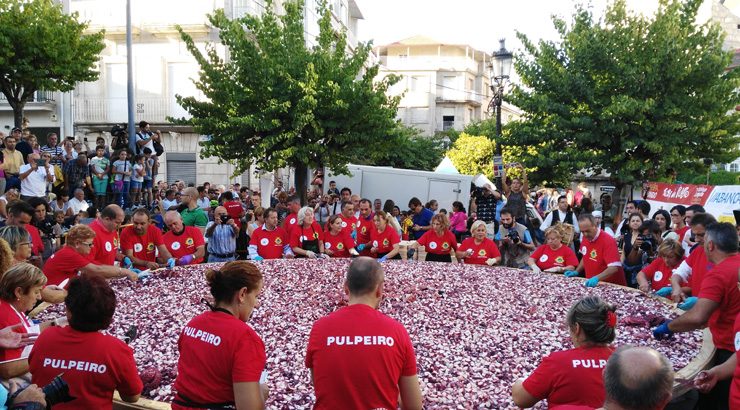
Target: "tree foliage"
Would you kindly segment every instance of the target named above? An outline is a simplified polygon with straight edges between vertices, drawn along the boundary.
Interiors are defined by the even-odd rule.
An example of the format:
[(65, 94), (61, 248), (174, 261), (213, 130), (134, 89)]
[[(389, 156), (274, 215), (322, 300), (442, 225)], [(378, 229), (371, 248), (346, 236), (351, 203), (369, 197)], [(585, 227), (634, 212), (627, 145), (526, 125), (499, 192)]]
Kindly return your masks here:
[(351, 161), (357, 164), (381, 166), (389, 166), (397, 168), (433, 171), (444, 157), (444, 148), (443, 136), (426, 137), (421, 135), (420, 130), (399, 124), (398, 128), (388, 136), (392, 141), (393, 149), (384, 151), (368, 150), (365, 156), (357, 158)]
[(179, 30), (188, 49), (200, 65), (201, 71), (195, 86), (208, 98), (204, 101), (177, 96), (177, 100), (193, 117), (189, 119), (175, 119), (178, 123), (192, 125), (198, 133), (209, 135), (210, 139), (202, 143), (201, 156), (215, 156), (236, 165), (236, 173), (244, 172), (253, 161), (262, 169), (273, 170), (286, 166), (295, 166), (298, 187), (306, 187), (305, 168), (325, 166), (339, 172), (346, 171), (346, 164), (375, 150), (382, 152), (392, 148), (393, 139), (386, 137), (398, 126), (395, 117), (399, 98), (386, 97), (387, 88), (398, 80), (395, 75), (375, 82), (379, 66), (365, 67), (371, 47), (369, 43), (359, 43), (351, 53), (347, 53), (346, 33), (332, 29), (332, 17), (324, 2), (319, 7), (319, 34), (313, 47), (307, 47), (304, 34), (303, 1), (284, 2), (285, 13), (279, 16), (273, 12), (272, 2), (268, 1), (263, 15), (259, 17), (249, 15), (232, 21), (220, 10), (209, 16), (210, 23), (219, 30), (220, 40), (227, 49), (228, 61), (221, 57), (211, 45), (204, 54), (199, 50), (190, 36)]
[(524, 51), (516, 56), (515, 67), (521, 78), (521, 86), (515, 87), (508, 100), (526, 113), (522, 120), (509, 123), (503, 144), (535, 148), (524, 153), (522, 160), (542, 173), (556, 175), (573, 174), (580, 170), (607, 171), (617, 188), (642, 180), (661, 178), (702, 158), (713, 158), (715, 163), (728, 162), (738, 156), (738, 115), (734, 110), (740, 94), (739, 70), (727, 71), (732, 55), (722, 49), (723, 33), (717, 24), (696, 25), (695, 20), (701, 0), (661, 0), (659, 8), (652, 18), (627, 12), (624, 0), (616, 0), (609, 5), (603, 18), (595, 22), (590, 11), (578, 5), (570, 25), (558, 18), (552, 19), (561, 39), (557, 42), (542, 41), (536, 45), (521, 33), (516, 34), (524, 45)]
[(95, 67), (100, 53), (105, 47), (103, 40), (104, 33), (84, 34), (88, 23), (79, 22), (77, 13), (65, 14), (60, 3), (49, 0), (0, 0), (0, 89), (13, 109), (15, 126), (21, 126), (25, 104), (32, 98), (34, 93), (39, 90), (58, 91), (71, 91), (78, 82), (97, 80), (99, 74)]
[(460, 134), (451, 148), (446, 154), (461, 174), (470, 175), (484, 174), (490, 178), (493, 178), (493, 159), (495, 144), (492, 140), (485, 136), (477, 136), (468, 134), (464, 132)]

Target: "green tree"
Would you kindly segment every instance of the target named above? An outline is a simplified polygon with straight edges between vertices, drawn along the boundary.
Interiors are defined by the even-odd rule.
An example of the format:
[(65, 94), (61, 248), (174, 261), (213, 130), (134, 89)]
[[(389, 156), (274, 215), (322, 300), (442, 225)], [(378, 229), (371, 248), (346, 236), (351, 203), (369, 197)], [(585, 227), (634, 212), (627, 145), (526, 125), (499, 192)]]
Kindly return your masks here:
[(732, 55), (722, 49), (723, 33), (717, 24), (696, 25), (695, 20), (701, 0), (662, 0), (654, 16), (644, 17), (627, 11), (624, 0), (616, 0), (609, 5), (603, 18), (595, 22), (590, 11), (578, 5), (570, 25), (558, 18), (552, 19), (561, 39), (557, 42), (532, 42), (522, 33), (516, 34), (524, 46), (524, 51), (515, 57), (515, 68), (521, 78), (521, 86), (515, 87), (508, 100), (526, 113), (522, 120), (508, 124), (503, 144), (535, 148), (524, 153), (522, 160), (542, 173), (573, 174), (580, 170), (607, 171), (618, 191), (628, 184), (664, 177), (674, 171), (680, 171), (700, 158), (712, 158), (715, 163), (726, 163), (738, 156), (738, 114), (733, 110), (740, 96), (739, 70), (727, 71)]
[(319, 34), (313, 47), (307, 47), (304, 35), (303, 1), (284, 2), (285, 14), (278, 16), (272, 10), (272, 3), (268, 0), (265, 13), (260, 17), (248, 16), (230, 21), (221, 9), (208, 17), (211, 23), (218, 30), (221, 42), (225, 45), (230, 59), (224, 61), (211, 46), (205, 54), (198, 49), (190, 36), (179, 30), (188, 49), (200, 65), (201, 71), (196, 85), (208, 99), (203, 101), (178, 96), (177, 100), (193, 117), (174, 121), (193, 126), (198, 133), (210, 135), (210, 139), (202, 144), (201, 156), (215, 156), (236, 165), (236, 173), (244, 172), (253, 161), (262, 169), (273, 170), (286, 166), (295, 166), (297, 191), (305, 195), (307, 167), (327, 166), (338, 172), (346, 171), (346, 164), (373, 151), (383, 152), (393, 148), (393, 138), (386, 138), (397, 126), (395, 118), (399, 98), (386, 97), (387, 88), (398, 80), (394, 75), (375, 82), (378, 66), (365, 67), (371, 47), (369, 43), (359, 43), (351, 53), (347, 53), (346, 33), (334, 30), (331, 23), (332, 17), (324, 2), (319, 7)]
[(61, 4), (51, 0), (33, 0), (29, 1), (9, 0), (0, 0), (0, 89), (13, 110), (15, 126), (21, 127), (25, 106), (37, 90), (58, 91), (71, 91), (78, 82), (97, 80), (99, 74), (96, 70), (96, 63), (99, 59), (99, 55), (105, 46), (103, 41), (104, 33), (84, 34), (88, 24), (79, 22), (77, 12), (70, 15), (64, 13)]
[(428, 137), (422, 136), (418, 129), (399, 124), (395, 131), (388, 135), (392, 142), (393, 149), (380, 151), (373, 150), (367, 151), (367, 156), (354, 159), (353, 163), (365, 165), (384, 166), (389, 166), (397, 168), (433, 171), (444, 157), (444, 136), (438, 136)]
[(493, 159), (495, 144), (492, 140), (485, 136), (470, 135), (464, 132), (460, 134), (451, 148), (446, 154), (461, 174), (470, 175), (484, 174), (490, 178), (493, 178)]

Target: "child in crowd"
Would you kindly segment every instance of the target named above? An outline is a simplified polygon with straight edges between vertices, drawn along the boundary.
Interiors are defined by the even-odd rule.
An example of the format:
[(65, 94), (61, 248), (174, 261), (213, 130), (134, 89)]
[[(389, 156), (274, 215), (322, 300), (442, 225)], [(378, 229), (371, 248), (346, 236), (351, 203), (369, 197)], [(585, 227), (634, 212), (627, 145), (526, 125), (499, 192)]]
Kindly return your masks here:
[(143, 200), (148, 209), (151, 207), (154, 196), (153, 195), (153, 169), (155, 165), (156, 159), (152, 157), (152, 151), (146, 146), (143, 151), (144, 155), (145, 170), (144, 181), (142, 188), (142, 192)]
[(125, 149), (119, 152), (119, 159), (113, 163), (112, 174), (114, 174), (114, 183), (113, 190), (116, 194), (116, 204), (125, 209), (129, 205), (130, 199), (128, 195), (129, 193), (132, 170), (131, 164), (127, 160), (128, 153)]
[(110, 160), (104, 156), (105, 152), (105, 147), (99, 144), (96, 148), (95, 156), (90, 161), (92, 176), (93, 187), (95, 194), (94, 205), (101, 210), (106, 204), (105, 199), (108, 182), (108, 174), (110, 170)]
[(144, 155), (139, 154), (134, 157), (134, 163), (132, 169), (131, 183), (131, 187), (132, 203), (136, 205), (141, 203), (141, 190), (143, 185), (144, 179), (146, 172), (146, 168), (145, 159)]

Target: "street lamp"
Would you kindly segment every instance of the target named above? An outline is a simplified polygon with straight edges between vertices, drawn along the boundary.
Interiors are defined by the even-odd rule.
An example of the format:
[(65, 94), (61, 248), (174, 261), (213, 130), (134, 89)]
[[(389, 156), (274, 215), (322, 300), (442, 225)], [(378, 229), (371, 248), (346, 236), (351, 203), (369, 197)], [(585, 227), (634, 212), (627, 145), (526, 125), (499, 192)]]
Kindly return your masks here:
[[(513, 54), (505, 48), (505, 39), (500, 39), (500, 49), (492, 54), (491, 62), (492, 76), (490, 86), (492, 93), (492, 98), (489, 107), (495, 109), (496, 113), (496, 130), (495, 155), (502, 158), (502, 147), (501, 140), (502, 132), (501, 113), (503, 96), (505, 88), (509, 79), (512, 65)], [(501, 177), (500, 173), (496, 180), (497, 184), (500, 190), (502, 188)]]

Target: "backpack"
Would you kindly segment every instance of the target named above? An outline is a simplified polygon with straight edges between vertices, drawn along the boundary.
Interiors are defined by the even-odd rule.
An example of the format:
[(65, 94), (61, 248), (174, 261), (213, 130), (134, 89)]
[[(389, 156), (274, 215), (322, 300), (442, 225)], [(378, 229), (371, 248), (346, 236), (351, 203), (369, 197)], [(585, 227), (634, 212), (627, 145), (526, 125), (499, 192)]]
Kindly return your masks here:
[(155, 153), (157, 157), (161, 156), (164, 152), (164, 149), (162, 145), (159, 141), (154, 140), (153, 142), (154, 150), (155, 148)]

